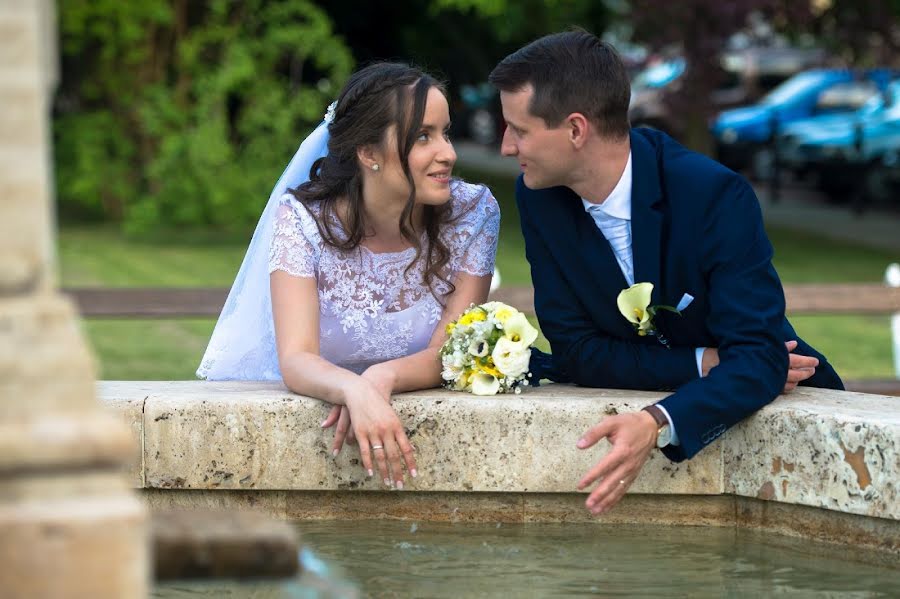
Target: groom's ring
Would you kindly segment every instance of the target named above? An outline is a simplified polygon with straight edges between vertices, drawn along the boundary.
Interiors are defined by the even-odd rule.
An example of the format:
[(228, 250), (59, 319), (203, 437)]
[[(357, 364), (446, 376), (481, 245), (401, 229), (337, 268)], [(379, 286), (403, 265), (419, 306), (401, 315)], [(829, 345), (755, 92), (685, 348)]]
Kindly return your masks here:
[(624, 485), (626, 481), (624, 480), (620, 480), (619, 483), (620, 485)]
[(383, 446), (381, 445), (372, 445), (371, 448), (372, 450), (383, 449)]

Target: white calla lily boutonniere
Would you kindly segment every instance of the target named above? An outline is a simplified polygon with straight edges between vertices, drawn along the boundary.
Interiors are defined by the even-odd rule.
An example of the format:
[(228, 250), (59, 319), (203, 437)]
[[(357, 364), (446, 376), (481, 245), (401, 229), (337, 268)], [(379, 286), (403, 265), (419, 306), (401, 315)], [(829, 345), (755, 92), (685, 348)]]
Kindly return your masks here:
[(653, 320), (659, 310), (666, 310), (680, 315), (680, 311), (672, 306), (662, 305), (650, 305), (652, 293), (654, 287), (652, 283), (638, 283), (620, 292), (617, 298), (617, 305), (620, 312), (633, 326), (639, 336), (654, 335), (658, 334)]

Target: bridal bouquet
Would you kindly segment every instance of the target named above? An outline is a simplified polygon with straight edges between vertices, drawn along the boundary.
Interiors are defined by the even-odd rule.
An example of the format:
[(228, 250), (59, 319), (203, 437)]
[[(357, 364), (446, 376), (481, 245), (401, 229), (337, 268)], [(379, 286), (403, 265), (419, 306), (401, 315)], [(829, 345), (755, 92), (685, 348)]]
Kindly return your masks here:
[(538, 335), (537, 330), (531, 326), (524, 314), (504, 303), (494, 301), (479, 305), (472, 305), (455, 321), (447, 325), (448, 338), (440, 350), (443, 369), (442, 374), (445, 387), (460, 391), (469, 391), (477, 395), (491, 395), (510, 392), (521, 393), (521, 388), (528, 385), (528, 369), (532, 346)]

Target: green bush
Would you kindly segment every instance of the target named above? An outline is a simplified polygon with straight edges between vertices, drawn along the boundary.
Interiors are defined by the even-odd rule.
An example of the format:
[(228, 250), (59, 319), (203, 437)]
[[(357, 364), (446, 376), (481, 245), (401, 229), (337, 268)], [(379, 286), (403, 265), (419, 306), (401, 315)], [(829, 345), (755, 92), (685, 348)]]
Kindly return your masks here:
[(210, 225), (227, 229), (244, 228), (255, 221), (273, 183), (299, 143), (316, 123), (352, 70), (353, 60), (345, 43), (333, 33), (331, 21), (324, 12), (308, 0), (143, 0), (133, 4), (111, 0), (67, 0), (59, 2), (63, 73), (54, 122), (58, 191), (62, 216), (119, 221), (127, 231), (139, 232), (158, 227)]

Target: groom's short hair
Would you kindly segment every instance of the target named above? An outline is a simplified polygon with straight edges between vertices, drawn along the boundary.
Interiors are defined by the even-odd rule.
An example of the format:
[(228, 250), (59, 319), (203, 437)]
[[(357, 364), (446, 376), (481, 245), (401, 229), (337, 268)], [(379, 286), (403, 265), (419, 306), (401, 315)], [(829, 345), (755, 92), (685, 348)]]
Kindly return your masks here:
[(618, 138), (627, 137), (630, 127), (628, 116), (630, 97), (630, 81), (625, 66), (614, 47), (586, 31), (577, 29), (545, 36), (534, 41), (503, 59), (489, 75), (489, 82), (502, 91), (513, 92), (523, 89), (530, 83), (534, 90), (529, 107), (531, 114), (543, 119), (548, 127), (556, 127), (572, 112), (582, 113), (597, 125), (602, 136)]

